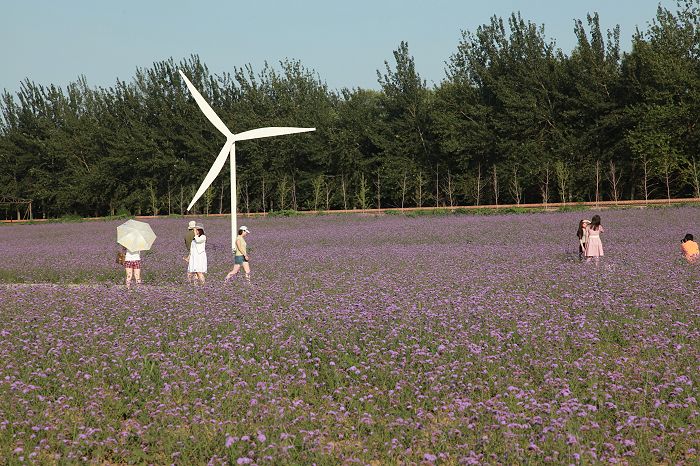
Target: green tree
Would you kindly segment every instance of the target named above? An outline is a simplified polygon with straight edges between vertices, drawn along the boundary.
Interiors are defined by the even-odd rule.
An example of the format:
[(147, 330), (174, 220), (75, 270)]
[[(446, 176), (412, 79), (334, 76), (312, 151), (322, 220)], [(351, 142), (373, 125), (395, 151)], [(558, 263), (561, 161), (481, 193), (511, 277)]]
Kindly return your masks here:
[(697, 123), (700, 119), (700, 14), (700, 3), (696, 0), (679, 4), (679, 11), (675, 12), (659, 7), (655, 18), (646, 32), (638, 31), (633, 38), (632, 51), (623, 61), (623, 69), (627, 106), (628, 128), (625, 139), (631, 152), (638, 161), (650, 160), (654, 178), (663, 186), (666, 197), (689, 195), (693, 190), (689, 175), (692, 171), (692, 159), (696, 154), (699, 141)]
[(376, 72), (382, 91), (379, 101), (380, 123), (374, 143), (380, 148), (379, 156), (374, 162), (371, 172), (375, 174), (379, 171), (385, 174), (382, 193), (386, 198), (382, 204), (399, 205), (404, 171), (416, 174), (419, 170), (427, 171), (439, 163), (432, 131), (431, 110), (433, 95), (427, 88), (425, 82), (416, 71), (413, 57), (409, 53), (408, 44), (402, 41), (399, 48), (394, 51), (395, 68), (385, 61), (385, 73)]

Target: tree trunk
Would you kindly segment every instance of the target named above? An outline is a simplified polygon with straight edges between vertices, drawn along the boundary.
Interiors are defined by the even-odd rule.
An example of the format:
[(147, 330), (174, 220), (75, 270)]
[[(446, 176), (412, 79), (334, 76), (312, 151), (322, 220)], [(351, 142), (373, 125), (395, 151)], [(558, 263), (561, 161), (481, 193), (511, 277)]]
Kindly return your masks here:
[(379, 169), (377, 172), (377, 180), (376, 184), (377, 192), (377, 209), (381, 209), (381, 193), (380, 176)]
[(494, 196), (495, 206), (498, 207), (499, 189), (498, 183), (497, 168), (495, 164), (493, 167), (493, 186)]
[(348, 210), (347, 201), (347, 192), (345, 179), (345, 175), (343, 174), (341, 178), (341, 185), (343, 200), (344, 210)]
[(435, 204), (436, 208), (439, 207), (439, 164), (436, 164), (436, 195)]
[(264, 214), (266, 211), (265, 192), (265, 178), (263, 174), (262, 179), (262, 208)]
[(599, 189), (600, 183), (600, 160), (596, 160), (595, 173), (596, 177), (596, 181), (595, 198), (596, 208), (598, 208), (598, 204), (600, 201), (600, 193)]
[(407, 176), (407, 172), (404, 172), (404, 174), (402, 186), (402, 192), (401, 209), (403, 210), (404, 208), (406, 192)]
[(545, 206), (548, 204), (549, 194), (549, 182), (550, 174), (549, 165), (545, 165), (545, 178), (540, 188), (543, 203)]
[(481, 190), (482, 190), (481, 179), (481, 166), (479, 162), (478, 167), (477, 179), (476, 194), (475, 198), (476, 202), (476, 206), (480, 206)]

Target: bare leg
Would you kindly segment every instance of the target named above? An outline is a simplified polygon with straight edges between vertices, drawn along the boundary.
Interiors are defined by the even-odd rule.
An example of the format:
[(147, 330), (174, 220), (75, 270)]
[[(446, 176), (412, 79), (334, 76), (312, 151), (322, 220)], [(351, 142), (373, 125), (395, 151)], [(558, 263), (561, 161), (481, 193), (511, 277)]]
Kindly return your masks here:
[(239, 264), (235, 264), (233, 268), (227, 275), (225, 279), (226, 281), (228, 280), (237, 274), (240, 269), (241, 266)]
[(130, 286), (133, 273), (133, 269), (131, 268), (125, 268), (126, 276), (125, 283), (128, 289)]
[(141, 270), (139, 269), (134, 269), (133, 272), (135, 280), (137, 285), (140, 285), (141, 283)]
[(187, 265), (187, 269), (186, 267), (187, 272), (186, 279), (187, 279), (187, 283), (192, 283), (193, 279), (194, 279), (193, 274), (194, 273), (189, 272), (189, 255), (184, 257), (183, 258), (183, 259)]
[(200, 272), (199, 272), (195, 275), (197, 275), (197, 278), (201, 283), (203, 286), (205, 283), (205, 277), (204, 273)]
[(244, 262), (243, 264), (243, 268), (245, 273), (245, 277), (248, 283), (249, 281), (250, 283), (250, 267), (248, 262)]

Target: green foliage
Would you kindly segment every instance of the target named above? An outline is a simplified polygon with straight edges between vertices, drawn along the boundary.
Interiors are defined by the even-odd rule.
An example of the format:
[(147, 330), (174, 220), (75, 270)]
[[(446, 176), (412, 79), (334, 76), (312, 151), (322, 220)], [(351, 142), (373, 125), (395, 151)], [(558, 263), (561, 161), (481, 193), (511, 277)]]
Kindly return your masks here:
[(418, 210), (409, 211), (406, 215), (410, 217), (433, 216), (442, 216), (451, 215), (452, 211), (445, 209), (420, 209)]
[(575, 204), (569, 204), (571, 205), (563, 206), (559, 207), (557, 210), (561, 212), (577, 212), (590, 210), (590, 207), (585, 205)]
[(118, 210), (117, 211), (115, 215), (117, 217), (123, 218), (130, 217), (132, 216), (131, 212), (127, 209), (123, 207)]
[(536, 208), (508, 207), (506, 208), (480, 208), (472, 209), (458, 208), (454, 210), (454, 214), (465, 215), (473, 215), (477, 216), (486, 215), (519, 214), (525, 214), (545, 211), (544, 209)]
[(23, 279), (21, 275), (14, 271), (10, 270), (0, 269), (0, 283), (22, 283)]
[[(316, 126), (315, 133), (246, 141), (237, 145), (238, 195), (244, 211), (362, 209), (384, 206), (407, 207), (529, 203), (558, 200), (565, 202), (700, 196), (700, 51), (700, 0), (684, 0), (674, 11), (660, 7), (648, 25), (633, 37), (629, 53), (621, 54), (619, 26), (605, 32), (596, 13), (573, 23), (576, 45), (567, 56), (547, 35), (544, 28), (513, 13), (507, 18), (494, 17), (473, 32), (464, 31), (447, 63), (445, 79), (430, 89), (418, 73), (407, 43), (402, 41), (377, 76), (380, 90), (354, 89), (331, 90), (316, 72), (291, 59), (255, 70), (249, 65), (215, 76), (197, 56), (154, 63), (150, 68), (138, 68), (131, 82), (119, 81), (109, 88), (91, 88), (84, 76), (64, 88), (24, 81), (15, 95), (5, 91), (0, 98), (0, 195), (33, 199), (34, 218), (60, 218), (70, 212), (82, 217), (151, 214), (182, 214), (225, 140), (202, 114), (177, 71), (183, 71), (234, 133), (265, 126)], [(194, 207), (193, 213), (230, 212), (228, 163), (215, 183)]]
[(304, 215), (300, 212), (295, 210), (290, 210), (289, 209), (285, 210), (271, 211), (268, 213), (268, 217), (296, 217)]
[(59, 221), (62, 223), (73, 223), (80, 222), (84, 221), (83, 217), (79, 215), (75, 214), (65, 214), (60, 217)]

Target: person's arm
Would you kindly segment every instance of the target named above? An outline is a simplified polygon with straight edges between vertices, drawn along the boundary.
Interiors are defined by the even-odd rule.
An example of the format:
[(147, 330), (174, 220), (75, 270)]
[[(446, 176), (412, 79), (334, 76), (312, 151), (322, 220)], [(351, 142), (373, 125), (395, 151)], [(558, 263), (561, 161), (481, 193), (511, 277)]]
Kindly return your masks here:
[(203, 253), (205, 249), (206, 238), (205, 234), (200, 236), (196, 236), (193, 238), (193, 242), (195, 246), (195, 249), (198, 254), (202, 254)]

